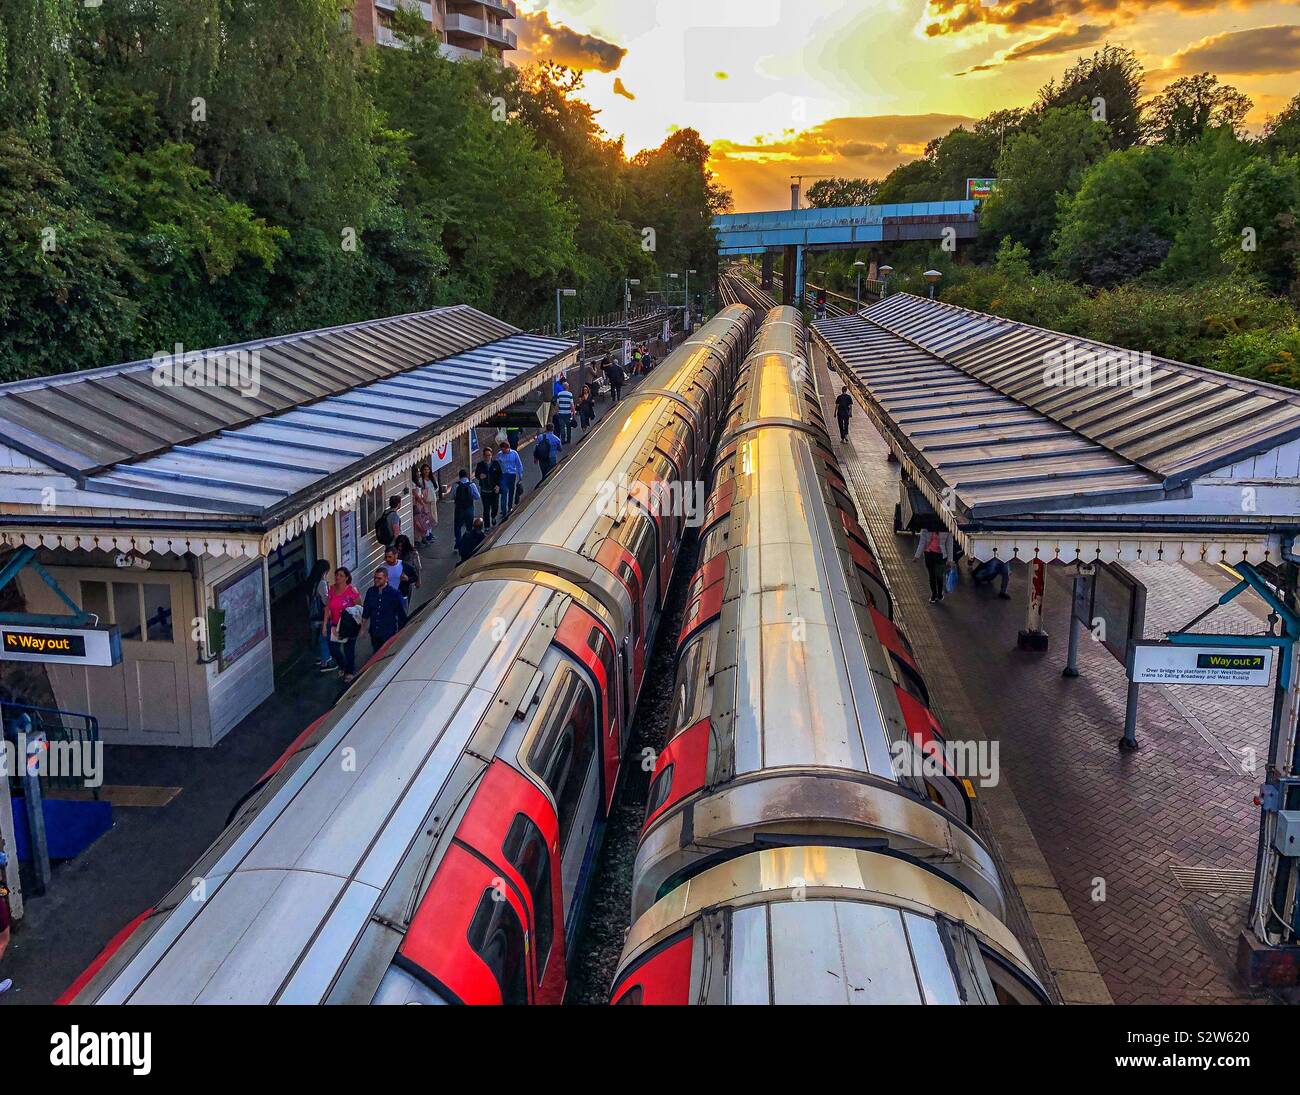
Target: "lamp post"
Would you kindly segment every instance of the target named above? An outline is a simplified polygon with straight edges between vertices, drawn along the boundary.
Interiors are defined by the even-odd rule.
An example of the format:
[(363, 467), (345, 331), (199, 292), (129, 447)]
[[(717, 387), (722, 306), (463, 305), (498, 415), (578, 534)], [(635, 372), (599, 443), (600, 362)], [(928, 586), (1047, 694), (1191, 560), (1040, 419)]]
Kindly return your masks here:
[(866, 267), (866, 263), (860, 260), (854, 263), (856, 274), (856, 304), (857, 310), (861, 310), (862, 305), (861, 294), (861, 288), (862, 272)]
[(556, 295), (557, 336), (562, 334), (562, 297), (577, 297), (577, 289), (571, 289), (557, 288)]
[(931, 300), (935, 299), (937, 285), (944, 275), (939, 271), (932, 269), (925, 271), (923, 276), (929, 284), (929, 297)]
[(686, 270), (685, 289), (685, 303), (686, 307), (685, 316), (685, 326), (688, 333), (691, 329), (691, 299), (689, 293), (689, 275), (698, 273), (698, 271), (693, 269)]
[(631, 287), (641, 285), (640, 279), (630, 278), (625, 278), (625, 323), (630, 322), (631, 294)]
[(878, 273), (882, 281), (882, 299), (888, 295), (888, 281), (893, 272), (893, 268), (888, 265), (878, 266)]

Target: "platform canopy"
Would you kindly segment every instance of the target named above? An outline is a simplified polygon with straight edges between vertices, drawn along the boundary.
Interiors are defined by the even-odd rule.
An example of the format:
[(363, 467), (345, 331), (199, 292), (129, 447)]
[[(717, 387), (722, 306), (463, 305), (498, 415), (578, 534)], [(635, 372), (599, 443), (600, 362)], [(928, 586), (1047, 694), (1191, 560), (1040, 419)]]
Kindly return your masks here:
[[(0, 385), (0, 546), (233, 555), (265, 554), (336, 511), (355, 506), (358, 493), (389, 482), (572, 365), (578, 349), (570, 340), (529, 334), (467, 306), (453, 307), (101, 369)], [(220, 383), (191, 383), (208, 373)]]
[(1124, 560), (1277, 561), (1300, 521), (1300, 392), (1119, 348), (901, 293), (854, 315), (814, 323), (814, 340), (853, 389), (918, 487), (975, 557)]

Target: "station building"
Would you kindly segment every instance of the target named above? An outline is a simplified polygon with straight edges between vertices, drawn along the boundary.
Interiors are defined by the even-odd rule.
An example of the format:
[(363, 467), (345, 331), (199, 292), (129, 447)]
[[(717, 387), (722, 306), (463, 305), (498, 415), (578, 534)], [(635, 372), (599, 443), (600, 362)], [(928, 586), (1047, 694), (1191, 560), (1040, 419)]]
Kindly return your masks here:
[[(349, 567), (360, 590), (383, 553), (373, 531), (391, 496), (401, 496), (404, 528), (411, 529), (411, 473), (418, 464), (458, 468), (477, 458), (477, 426), (550, 383), (576, 362), (577, 346), (566, 340), (529, 334), (465, 305), (195, 352), (179, 347), (151, 360), (0, 385), (0, 565), (24, 550), (34, 565), (17, 569), (5, 604), (35, 618), (66, 615), (72, 604), (120, 633), (120, 665), (51, 664), (44, 666), (57, 708), (93, 715), (104, 743), (212, 747), (275, 690), (276, 663), (308, 643), (303, 579), (317, 558)], [(224, 613), (224, 642), (214, 642), (208, 626), (212, 609)], [(3, 664), (11, 683), (20, 664)]]

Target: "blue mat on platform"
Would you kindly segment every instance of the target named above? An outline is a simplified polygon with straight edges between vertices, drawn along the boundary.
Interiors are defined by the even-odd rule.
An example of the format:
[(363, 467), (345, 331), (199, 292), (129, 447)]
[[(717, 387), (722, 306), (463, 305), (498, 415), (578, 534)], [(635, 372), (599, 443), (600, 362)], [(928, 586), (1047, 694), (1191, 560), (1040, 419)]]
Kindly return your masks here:
[[(78, 801), (58, 799), (44, 799), (43, 808), (49, 855), (51, 859), (71, 859), (78, 855), (112, 827), (112, 808), (110, 803), (101, 801)], [(15, 797), (11, 799), (18, 859), (30, 862), (31, 852), (26, 805), (22, 798)]]

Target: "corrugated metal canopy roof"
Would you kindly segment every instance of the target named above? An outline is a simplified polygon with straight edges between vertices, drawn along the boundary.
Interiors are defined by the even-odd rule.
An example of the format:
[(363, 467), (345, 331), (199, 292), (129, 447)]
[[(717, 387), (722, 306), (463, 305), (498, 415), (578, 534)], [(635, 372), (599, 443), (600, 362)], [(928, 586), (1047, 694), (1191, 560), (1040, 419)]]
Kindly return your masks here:
[(973, 515), (1022, 513), (1161, 498), (1197, 476), (1300, 437), (1300, 393), (1158, 358), (1141, 359), (1150, 368), (1149, 384), (1123, 387), (1049, 383), (1049, 362), (1128, 353), (1115, 348), (910, 295), (897, 294), (860, 313), (813, 324), (821, 340), (922, 463), (955, 492), (957, 505)]
[(419, 431), (546, 364), (575, 351), (574, 344), (564, 339), (520, 334), (234, 429), (223, 430), (204, 440), (177, 447), (135, 463), (116, 466), (86, 479), (86, 491), (143, 499), (191, 509), (258, 516), (329, 477)]
[(901, 293), (881, 302), (864, 313), (869, 322), (939, 357), (970, 376), (1153, 473), (1172, 487), (1300, 436), (1300, 392), (1149, 355), (1139, 362), (1150, 370), (1140, 386), (1091, 386), (1052, 383), (1046, 372), (1052, 359), (1117, 363), (1136, 352)]
[[(115, 465), (137, 460), (387, 378), (518, 333), (518, 329), (468, 306), (456, 306), (197, 352), (195, 356), (171, 357), (0, 385), (0, 442), (79, 480)], [(162, 386), (155, 381), (159, 364), (213, 372), (230, 366), (235, 354), (257, 352), (256, 386)]]

